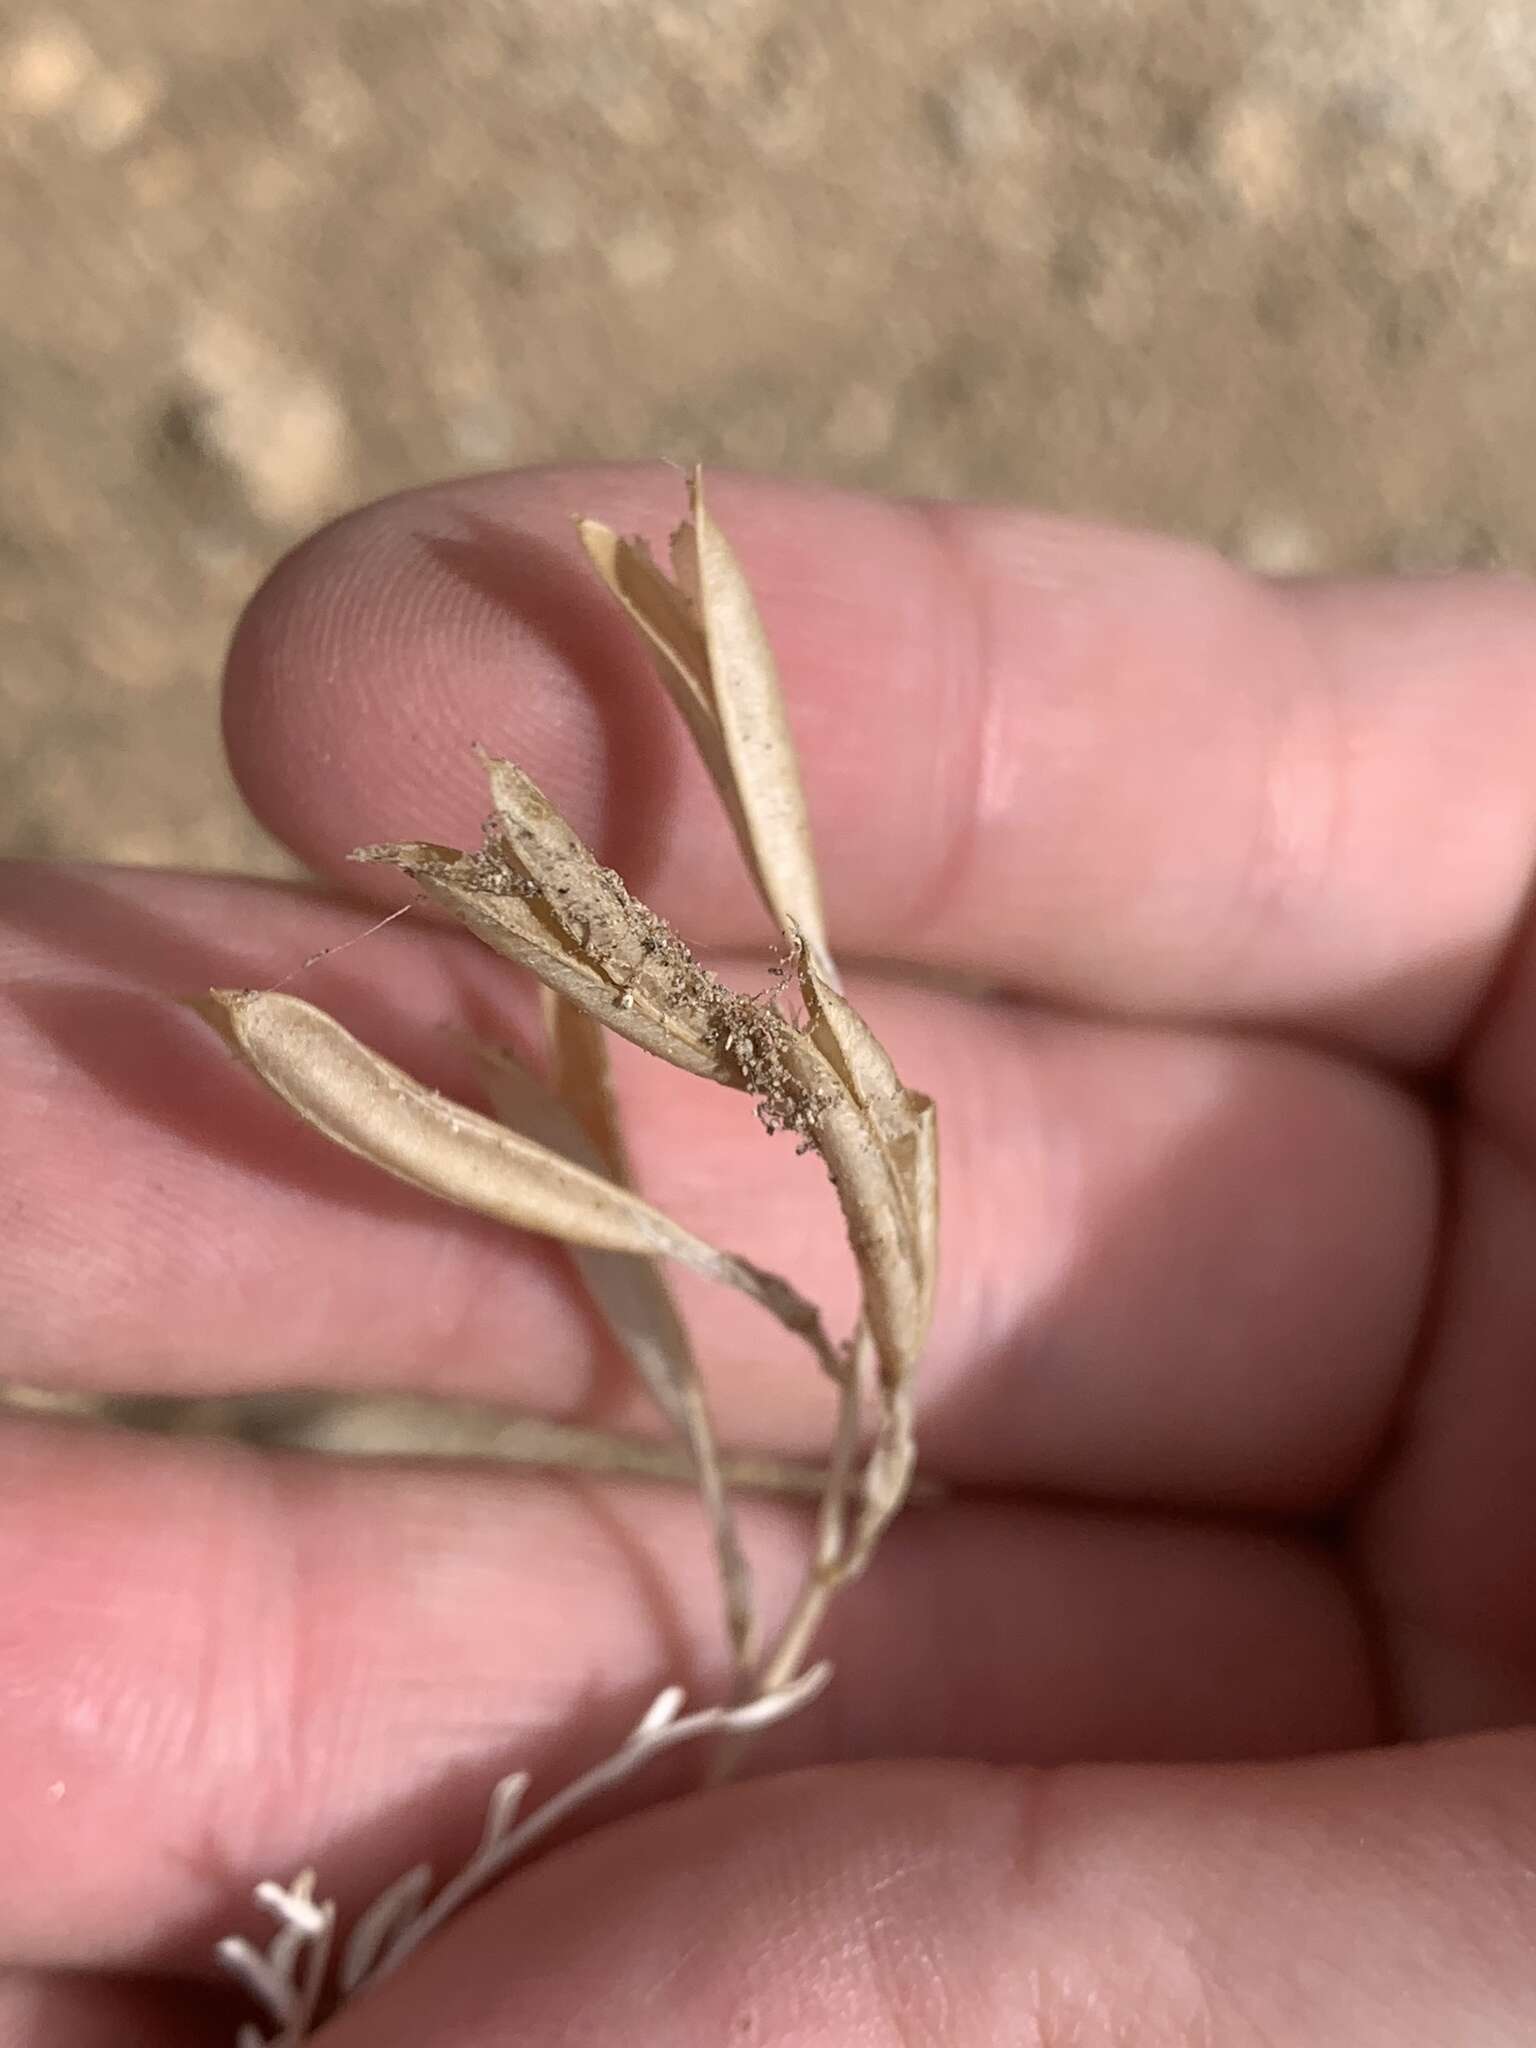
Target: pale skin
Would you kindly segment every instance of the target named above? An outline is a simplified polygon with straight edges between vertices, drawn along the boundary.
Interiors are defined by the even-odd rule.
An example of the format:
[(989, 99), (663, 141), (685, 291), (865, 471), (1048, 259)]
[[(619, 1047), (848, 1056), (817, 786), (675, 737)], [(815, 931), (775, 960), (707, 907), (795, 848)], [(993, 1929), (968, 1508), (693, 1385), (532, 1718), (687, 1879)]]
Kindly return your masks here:
[[(629, 1812), (519, 1874), (323, 2037), (338, 2048), (556, 2048), (664, 2040), (681, 2048), (1010, 2048), (1036, 2043), (1362, 2048), (1529, 2041), (1536, 2014), (1536, 1205), (1536, 961), (1525, 912), (1536, 853), (1536, 595), (1512, 577), (1268, 586), (1189, 546), (1001, 510), (927, 509), (721, 476), (711, 500), (758, 589), (800, 744), (836, 944), (873, 1026), (944, 1116), (945, 1271), (920, 1412), (927, 1467), (952, 1493), (906, 1518), (827, 1631), (828, 1695), (755, 1751), (746, 1783), (690, 1799), (682, 1762), (637, 1785)], [(762, 925), (713, 802), (621, 619), (578, 560), (570, 514), (663, 532), (681, 500), (675, 477), (651, 468), (487, 478), (387, 502), (315, 538), (254, 601), (231, 657), (226, 722), (234, 769), (257, 814), (350, 900), (187, 876), (15, 865), (0, 876), (7, 1125), (0, 1305), (10, 1375), (63, 1388), (229, 1391), (288, 1385), (456, 1391), (627, 1427), (641, 1418), (554, 1256), (397, 1188), (288, 1120), (172, 998), (212, 984), (271, 984), (401, 899), (398, 882), (340, 857), (386, 835), (473, 843), (484, 800), (471, 740), (515, 757), (686, 936), (766, 963)], [(0, 1431), (0, 2036), (4, 2048), (202, 2047), (241, 2015), (207, 1965), (217, 1935), (260, 1930), (248, 1889), (312, 1859), (351, 1910), (421, 1855), (463, 1859), (492, 1779), (524, 1764), (548, 1787), (600, 1755), (664, 1682), (710, 1698), (725, 1684), (707, 1554), (686, 1494), (477, 1468), (358, 1467), (13, 1418)], [(646, 1192), (839, 1309), (849, 1291), (824, 1182), (725, 1096), (626, 1059), (625, 1105)], [(470, 1086), (454, 1027), (517, 1029), (532, 1008), (474, 941), (413, 914), (291, 983), (425, 1078)], [(825, 1391), (746, 1306), (689, 1293), (728, 1439), (807, 1456), (825, 1436)], [(795, 1583), (805, 1511), (761, 1503), (746, 1518), (770, 1607)]]

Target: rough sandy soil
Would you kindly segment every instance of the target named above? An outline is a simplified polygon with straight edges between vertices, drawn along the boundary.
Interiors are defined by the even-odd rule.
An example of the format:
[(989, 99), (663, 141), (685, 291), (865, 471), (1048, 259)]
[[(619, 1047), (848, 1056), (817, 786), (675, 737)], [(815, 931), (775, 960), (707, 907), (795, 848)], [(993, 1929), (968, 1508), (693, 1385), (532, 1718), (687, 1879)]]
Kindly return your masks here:
[(1530, 336), (1536, 324), (1536, 13), (1509, 0), (856, 0), (837, 8), (775, 0), (261, 0), (89, 0), (35, 9), (22, 0), (0, 17), (0, 849), (275, 869), (281, 857), (241, 815), (218, 759), (214, 701), (221, 649), (240, 602), (270, 562), (311, 524), (361, 498), (465, 468), (600, 454), (697, 456), (910, 490), (993, 494), (1188, 530), (1278, 571), (1353, 563), (1420, 568), (1536, 555)]

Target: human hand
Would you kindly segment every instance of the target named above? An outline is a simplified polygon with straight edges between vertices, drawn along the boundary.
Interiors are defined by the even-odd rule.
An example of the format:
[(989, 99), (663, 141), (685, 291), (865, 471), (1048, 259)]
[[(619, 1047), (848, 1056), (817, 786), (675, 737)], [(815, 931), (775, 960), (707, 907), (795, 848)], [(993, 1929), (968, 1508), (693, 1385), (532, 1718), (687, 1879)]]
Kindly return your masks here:
[[(720, 477), (711, 495), (751, 574), (781, 660), (840, 951), (891, 963), (855, 993), (906, 1078), (941, 1104), (946, 1258), (920, 1407), (924, 1460), (952, 1497), (906, 1515), (830, 1627), (831, 1691), (752, 1752), (749, 1783), (630, 1815), (516, 1874), (323, 2036), (337, 2048), (487, 2048), (492, 2042), (990, 2048), (1045, 2041), (1332, 2048), (1527, 2041), (1536, 2025), (1536, 1748), (1523, 1728), (1536, 1698), (1535, 965), (1525, 911), (1536, 840), (1536, 597), (1513, 579), (1267, 586), (1187, 547), (998, 510), (918, 508)], [(674, 494), (653, 470), (484, 478), (390, 501), (325, 532), (282, 566), (245, 618), (230, 662), (230, 756), (256, 812), (353, 900), (189, 876), (16, 865), (0, 874), (8, 1165), (0, 1308), (13, 1377), (88, 1388), (386, 1387), (473, 1394), (627, 1426), (640, 1415), (551, 1252), (392, 1184), (287, 1118), (170, 999), (215, 983), (268, 984), (359, 931), (399, 879), (340, 865), (357, 842), (410, 833), (474, 843), (483, 797), (473, 738), (524, 763), (635, 888), (700, 943), (759, 950), (761, 929), (714, 802), (619, 615), (575, 558), (570, 512), (656, 529)], [(55, 2048), (226, 2040), (232, 2006), (208, 1981), (212, 1939), (252, 1923), (250, 1885), (313, 1860), (349, 1910), (422, 1856), (462, 1861), (492, 1779), (525, 1765), (545, 1790), (604, 1751), (663, 1682), (720, 1690), (712, 1567), (691, 1500), (655, 1489), (444, 1467), (325, 1463), (6, 1417), (0, 1445), (0, 2045)], [(621, 1067), (646, 1192), (835, 1306), (849, 1297), (834, 1207), (812, 1164), (744, 1134), (742, 1106), (638, 1060)], [(471, 1089), (451, 1024), (491, 1031), (519, 1012), (504, 965), (420, 915), (324, 961), (293, 984), (425, 1079)], [(825, 1390), (735, 1302), (704, 1297), (696, 1321), (725, 1440), (814, 1455), (826, 1435)], [(770, 1600), (788, 1593), (806, 1540), (799, 1510), (764, 1502), (746, 1517)]]

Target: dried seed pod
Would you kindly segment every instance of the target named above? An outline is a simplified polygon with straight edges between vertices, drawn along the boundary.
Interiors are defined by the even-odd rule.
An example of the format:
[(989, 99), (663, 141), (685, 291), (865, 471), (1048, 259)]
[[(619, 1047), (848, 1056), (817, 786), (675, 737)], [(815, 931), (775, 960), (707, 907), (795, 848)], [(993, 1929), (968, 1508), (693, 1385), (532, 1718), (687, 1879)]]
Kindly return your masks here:
[[(748, 1671), (756, 1651), (756, 1623), (750, 1571), (740, 1540), (702, 1381), (684, 1323), (659, 1260), (572, 1245), (571, 1253), (592, 1300), (646, 1387), (687, 1448), (715, 1548), (730, 1643), (740, 1671)], [(556, 999), (547, 1009), (552, 1037), (564, 1056), (556, 1065), (563, 1096), (555, 1096), (504, 1048), (478, 1047), (483, 1083), (496, 1114), (508, 1127), (597, 1174), (627, 1186), (629, 1179), (609, 1084), (604, 1039), (583, 1013)]]
[(747, 1294), (808, 1342), (824, 1361), (835, 1358), (815, 1309), (785, 1282), (734, 1254), (712, 1247), (628, 1190), (424, 1086), (361, 1043), (326, 1013), (291, 995), (218, 989), (195, 1006), (302, 1120), (339, 1144), (416, 1187), (498, 1221), (600, 1250), (673, 1258), (701, 1274)]
[(664, 577), (641, 542), (622, 539), (594, 520), (579, 521), (579, 534), (596, 569), (645, 636), (657, 658), (658, 670), (721, 796), (762, 899), (780, 928), (797, 927), (815, 956), (823, 979), (835, 983), (803, 790), (772, 653), (749, 584), (730, 545), (705, 508), (701, 475), (696, 471), (690, 481), (691, 517), (672, 538), (676, 583)]
[(690, 483), (691, 519), (674, 542), (674, 557), (690, 561), (708, 652), (714, 706), (731, 772), (732, 788), (747, 826), (749, 860), (766, 902), (781, 928), (797, 927), (827, 980), (834, 980), (804, 794), (773, 656), (749, 585), (733, 550), (706, 510), (701, 474), (695, 471)]
[[(522, 1825), (513, 1825), (525, 1782), (515, 1776), (494, 1793), (481, 1851), (434, 1899), (423, 1868), (388, 1889), (356, 1930), (343, 1961), (340, 1996), (384, 1973), (576, 1803), (675, 1741), (713, 1731), (735, 1745), (818, 1690), (824, 1669), (797, 1676), (836, 1590), (864, 1568), (913, 1481), (914, 1373), (933, 1310), (939, 1205), (934, 1104), (906, 1087), (871, 1029), (840, 991), (827, 942), (803, 792), (771, 652), (740, 562), (708, 514), (697, 474), (690, 483), (691, 517), (673, 536), (671, 579), (643, 547), (590, 520), (578, 524), (587, 555), (641, 632), (719, 792), (761, 897), (792, 943), (806, 1023), (729, 990), (585, 845), (522, 769), (485, 754), (495, 818), (476, 853), (421, 841), (361, 849), (355, 858), (392, 863), (496, 952), (530, 969), (545, 986), (553, 1091), (501, 1052), (483, 1051), (482, 1072), (499, 1124), (425, 1089), (309, 1005), (284, 995), (218, 991), (198, 1007), (304, 1121), (398, 1177), (475, 1211), (571, 1244), (593, 1298), (684, 1443), (710, 1519), (742, 1699), (679, 1721), (680, 1695), (669, 1689), (616, 1754)], [(826, 1161), (862, 1283), (859, 1321), (845, 1348), (830, 1345), (815, 1309), (786, 1283), (682, 1228), (632, 1191), (607, 1065), (605, 1029), (686, 1071), (752, 1095), (767, 1129), (791, 1128)], [(775, 1640), (755, 1661), (751, 1590), (698, 1367), (658, 1261), (665, 1256), (750, 1295), (807, 1340), (839, 1388), (837, 1429), (821, 1485), (815, 1545), (801, 1590)], [(307, 2039), (318, 2008), (334, 1916), (306, 1879), (260, 1893), (284, 1924), (265, 1954), (236, 1939), (222, 1953), (280, 2025), (269, 2041), (248, 2027), (241, 2041), (283, 2048)]]
[[(358, 848), (353, 859), (396, 865), (416, 882), (428, 899), (449, 912), (492, 949), (530, 970), (549, 988), (635, 1044), (687, 1072), (731, 1086), (744, 1085), (723, 1046), (722, 1007), (731, 997), (692, 957), (679, 940), (635, 906), (630, 946), (603, 963), (548, 909), (526, 871), (499, 839), (475, 855), (423, 841)], [(624, 979), (618, 958), (642, 958), (651, 962), (642, 986)], [(611, 934), (610, 918), (606, 916), (598, 931)], [(608, 906), (612, 919), (619, 915), (616, 897)]]

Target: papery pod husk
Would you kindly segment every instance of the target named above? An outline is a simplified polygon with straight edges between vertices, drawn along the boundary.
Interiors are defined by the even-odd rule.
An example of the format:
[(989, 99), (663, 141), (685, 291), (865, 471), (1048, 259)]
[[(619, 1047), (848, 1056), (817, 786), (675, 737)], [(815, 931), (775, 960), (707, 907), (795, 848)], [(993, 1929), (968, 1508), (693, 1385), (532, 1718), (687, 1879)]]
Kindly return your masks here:
[(732, 548), (706, 509), (701, 472), (690, 476), (691, 517), (672, 538), (675, 582), (664, 576), (642, 541), (622, 538), (595, 520), (578, 521), (580, 537), (595, 568), (651, 646), (660, 678), (683, 716), (706, 769), (715, 783), (754, 880), (777, 927), (802, 932), (826, 980), (835, 982), (801, 777), (773, 656), (749, 583)]
[[(592, 1301), (659, 1408), (686, 1445), (714, 1542), (724, 1598), (728, 1636), (740, 1669), (748, 1666), (755, 1649), (755, 1620), (750, 1571), (738, 1533), (702, 1381), (684, 1323), (658, 1260), (572, 1245), (571, 1252)], [(558, 1098), (506, 1049), (486, 1046), (477, 1048), (483, 1084), (501, 1122), (594, 1172), (628, 1182), (599, 1037), (582, 1044), (582, 1012), (550, 1020), (565, 1053), (566, 1092)]]
[(803, 787), (773, 655), (751, 588), (732, 547), (707, 511), (701, 471), (695, 470), (689, 484), (692, 519), (674, 543), (674, 555), (690, 552), (696, 565), (697, 602), (708, 649), (713, 702), (730, 765), (735, 796), (747, 823), (749, 861), (779, 928), (797, 927), (828, 980), (834, 978)]
[(222, 989), (193, 1005), (299, 1116), (334, 1142), (418, 1188), (511, 1226), (603, 1250), (673, 1258), (705, 1276), (744, 1291), (811, 1344), (824, 1363), (833, 1356), (815, 1309), (783, 1280), (703, 1241), (633, 1193), (426, 1087), (353, 1037), (336, 1020), (301, 999), (276, 993)]

